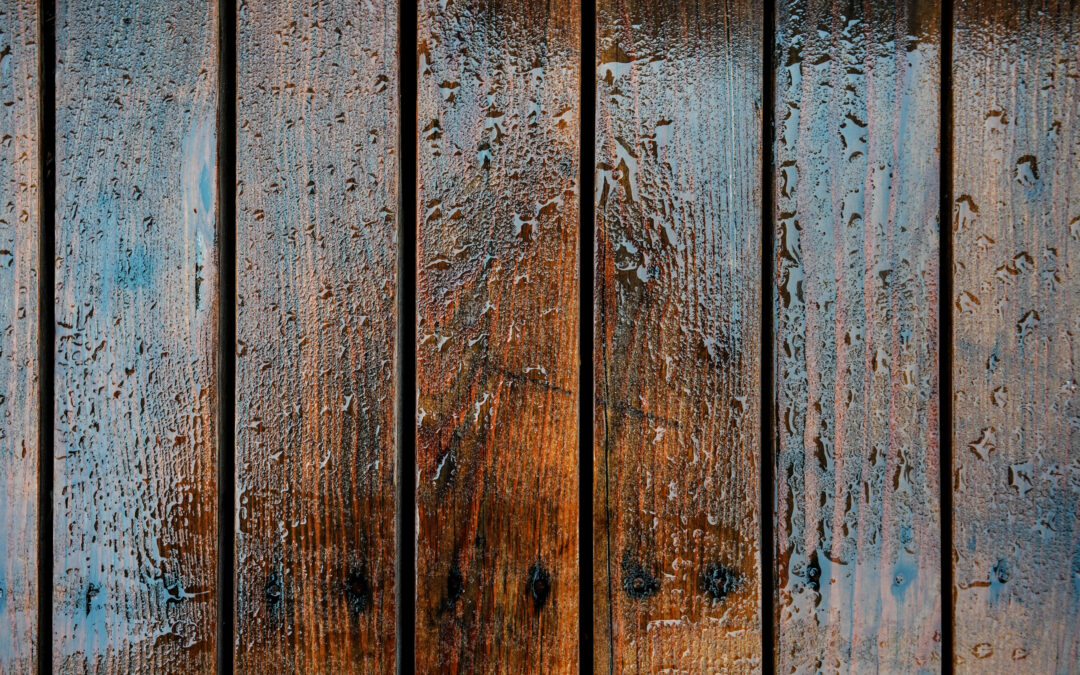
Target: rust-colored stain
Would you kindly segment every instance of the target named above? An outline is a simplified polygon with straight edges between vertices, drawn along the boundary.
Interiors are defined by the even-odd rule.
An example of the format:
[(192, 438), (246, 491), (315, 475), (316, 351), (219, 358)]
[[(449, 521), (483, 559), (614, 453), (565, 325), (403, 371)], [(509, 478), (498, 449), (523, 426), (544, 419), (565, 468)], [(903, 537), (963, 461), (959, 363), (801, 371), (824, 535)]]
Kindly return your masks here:
[(578, 630), (577, 500), (578, 248), (580, 8), (576, 0), (536, 3), (527, 0), (440, 2), (420, 2), (417, 76), (416, 434), (416, 667), (419, 672), (561, 673), (576, 670)]

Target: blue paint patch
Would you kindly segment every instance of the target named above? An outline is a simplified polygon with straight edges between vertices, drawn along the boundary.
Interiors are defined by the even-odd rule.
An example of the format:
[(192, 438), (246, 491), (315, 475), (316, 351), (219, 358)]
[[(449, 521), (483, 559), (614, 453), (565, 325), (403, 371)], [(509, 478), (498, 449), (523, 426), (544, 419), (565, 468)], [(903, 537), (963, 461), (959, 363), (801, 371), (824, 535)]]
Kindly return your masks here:
[(908, 588), (912, 586), (918, 574), (918, 567), (913, 561), (902, 559), (896, 563), (893, 569), (893, 578), (890, 587), (891, 593), (898, 602), (903, 602)]
[(1012, 575), (1012, 570), (1010, 565), (1006, 559), (999, 559), (992, 568), (989, 577), (989, 583), (990, 583), (988, 595), (990, 604), (996, 604), (1006, 584), (1010, 579)]
[(153, 278), (154, 262), (149, 249), (142, 245), (136, 245), (129, 248), (122, 248), (118, 254), (115, 267), (114, 280), (115, 284), (122, 288), (144, 288), (150, 286)]
[(214, 196), (214, 176), (213, 167), (208, 163), (204, 163), (200, 175), (199, 183), (200, 203), (201, 214), (211, 215), (213, 206), (212, 203)]

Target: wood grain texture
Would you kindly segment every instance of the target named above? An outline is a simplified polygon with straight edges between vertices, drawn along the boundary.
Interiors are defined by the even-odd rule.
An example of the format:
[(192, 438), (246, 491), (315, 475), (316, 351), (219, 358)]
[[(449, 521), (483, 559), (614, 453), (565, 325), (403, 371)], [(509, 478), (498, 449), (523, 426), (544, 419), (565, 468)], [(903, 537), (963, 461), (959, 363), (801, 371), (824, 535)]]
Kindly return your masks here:
[(0, 496), (0, 673), (32, 672), (36, 667), (39, 644), (36, 632), (38, 594), (37, 577), (39, 434), (39, 238), (40, 214), (39, 19), (37, 2), (20, 0), (0, 6)]
[(416, 664), (419, 672), (568, 673), (577, 670), (578, 567), (577, 506), (578, 250), (580, 7), (577, 0), (536, 3), (525, 0), (424, 0), (419, 4), (417, 162), (417, 518)]
[(213, 668), (216, 639), (216, 533), (217, 197), (217, 18), (214, 3), (61, 0), (57, 5), (56, 128), (55, 446), (53, 635), (54, 667), (61, 672), (207, 672)]
[(238, 15), (236, 455), (237, 532), (236, 665), (240, 672), (389, 673), (395, 668), (395, 448), (398, 165), (397, 6), (393, 0), (367, 2), (247, 0)]
[(759, 516), (761, 170), (762, 16), (752, 3), (735, 0), (603, 0), (597, 7), (596, 129), (595, 392), (594, 500), (595, 658), (599, 672), (753, 672), (761, 668), (761, 630)]
[(1080, 660), (1080, 361), (1080, 34), (1080, 3), (1031, 0), (1013, 3), (962, 0), (955, 5), (953, 134), (954, 340), (954, 533), (955, 661), (958, 672), (1075, 672)]
[(776, 576), (777, 672), (927, 672), (941, 670), (941, 636), (938, 377), (940, 4), (936, 1), (837, 3), (820, 0), (782, 0), (777, 7), (775, 195), (776, 254)]

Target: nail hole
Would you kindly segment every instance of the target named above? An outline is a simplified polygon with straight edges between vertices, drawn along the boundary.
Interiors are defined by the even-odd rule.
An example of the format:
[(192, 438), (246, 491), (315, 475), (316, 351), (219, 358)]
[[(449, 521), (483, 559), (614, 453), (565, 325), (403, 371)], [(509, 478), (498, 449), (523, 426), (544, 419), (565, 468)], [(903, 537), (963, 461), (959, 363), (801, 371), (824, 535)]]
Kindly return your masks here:
[(624, 556), (623, 565), (623, 589), (630, 598), (643, 599), (656, 594), (660, 588), (660, 581), (653, 575), (639, 562), (633, 562)]
[(280, 605), (283, 599), (283, 590), (281, 576), (275, 572), (269, 576), (264, 588), (264, 597), (270, 609), (277, 609)]
[(354, 614), (359, 614), (365, 612), (371, 606), (372, 594), (372, 590), (371, 585), (367, 577), (362, 570), (354, 570), (347, 575), (345, 589), (349, 607)]
[(1009, 581), (1011, 577), (1011, 571), (1008, 562), (1004, 559), (999, 559), (992, 568), (992, 573), (994, 577), (998, 582), (1003, 584)]
[(811, 556), (806, 567), (806, 578), (809, 587), (816, 591), (820, 589), (820, 583), (821, 569), (816, 550)]
[(538, 611), (543, 607), (550, 593), (551, 587), (551, 575), (538, 561), (529, 568), (527, 588), (533, 600), (534, 609)]
[(741, 584), (741, 574), (733, 568), (720, 563), (711, 563), (706, 566), (701, 578), (702, 587), (705, 593), (713, 599), (722, 601), (731, 593), (735, 592)]
[(445, 609), (449, 609), (455, 605), (457, 601), (464, 593), (464, 579), (461, 571), (456, 561), (452, 565), (447, 576), (446, 593), (446, 597), (444, 605)]

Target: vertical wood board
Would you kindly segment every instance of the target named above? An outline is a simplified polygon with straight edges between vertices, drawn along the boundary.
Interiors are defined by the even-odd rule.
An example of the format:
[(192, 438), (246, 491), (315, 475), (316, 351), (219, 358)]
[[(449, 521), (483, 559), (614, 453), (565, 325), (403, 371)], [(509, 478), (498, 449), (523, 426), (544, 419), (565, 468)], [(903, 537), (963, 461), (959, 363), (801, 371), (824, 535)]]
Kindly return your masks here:
[(39, 345), (40, 127), (39, 19), (37, 2), (23, 0), (0, 7), (0, 496), (0, 607), (0, 672), (29, 672), (35, 669), (40, 643), (36, 635), (38, 595), (37, 581), (39, 430)]
[(733, 0), (604, 0), (597, 5), (596, 102), (595, 177), (595, 368), (594, 531), (595, 663), (599, 672), (753, 672), (761, 667), (760, 536), (759, 521), (761, 290), (762, 15), (752, 4)]
[(578, 240), (580, 6), (576, 0), (535, 3), (524, 0), (423, 1), (419, 4), (417, 138), (417, 533), (416, 663), (418, 672), (575, 672), (577, 668), (578, 565), (577, 518)]
[(776, 336), (776, 664), (781, 673), (824, 669), (926, 673), (941, 669), (941, 636), (938, 373), (940, 4), (934, 0), (837, 4), (816, 0), (785, 0), (778, 3), (775, 118)]
[(53, 664), (61, 672), (206, 672), (214, 667), (216, 641), (217, 499), (217, 154), (218, 21), (214, 3), (60, 0), (56, 16), (55, 390)]
[(395, 660), (395, 476), (398, 166), (397, 5), (391, 0), (360, 3), (252, 0), (241, 4), (238, 17), (237, 71), (236, 488), (236, 666), (242, 672), (268, 671), (393, 673)]
[(953, 351), (953, 565), (955, 609), (955, 660), (957, 672), (1069, 672), (1080, 662), (1080, 367), (1080, 29), (1080, 3), (1030, 1), (1011, 3), (961, 0), (954, 7), (953, 128)]

